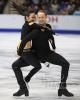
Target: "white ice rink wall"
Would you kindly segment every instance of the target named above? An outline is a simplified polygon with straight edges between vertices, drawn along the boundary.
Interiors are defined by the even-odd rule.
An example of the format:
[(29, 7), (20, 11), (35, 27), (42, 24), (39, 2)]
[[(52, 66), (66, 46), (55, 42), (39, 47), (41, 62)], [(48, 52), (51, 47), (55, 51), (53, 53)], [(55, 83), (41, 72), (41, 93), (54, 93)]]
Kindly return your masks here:
[[(56, 33), (59, 33), (62, 34), (60, 33), (64, 34), (62, 33), (73, 34), (80, 34), (80, 16), (58, 16), (48, 15), (47, 20), (47, 22), (51, 24), (52, 28)], [(20, 15), (12, 15), (8, 14), (10, 15), (0, 15), (0, 32), (20, 32), (23, 24), (24, 24), (24, 17)]]

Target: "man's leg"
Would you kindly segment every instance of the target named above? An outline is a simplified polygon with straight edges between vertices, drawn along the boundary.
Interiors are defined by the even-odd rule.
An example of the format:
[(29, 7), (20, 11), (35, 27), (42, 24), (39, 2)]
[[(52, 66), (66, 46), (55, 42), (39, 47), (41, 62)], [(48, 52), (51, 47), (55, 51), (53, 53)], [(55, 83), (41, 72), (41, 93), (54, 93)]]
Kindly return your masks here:
[[(65, 94), (63, 93), (64, 95), (68, 96), (72, 96), (74, 95), (65, 90), (66, 89), (66, 82), (68, 75), (69, 68), (70, 64), (69, 63), (65, 58), (58, 54), (54, 52), (52, 52), (47, 59), (47, 61), (48, 61), (53, 64), (62, 66), (61, 74), (61, 78), (60, 89), (63, 89), (64, 91), (65, 92), (67, 92)], [(61, 96), (62, 94), (61, 92), (61, 95), (59, 91), (58, 95)]]
[(25, 78), (25, 81), (28, 82), (30, 81), (33, 76), (34, 75), (41, 69), (41, 65), (39, 61), (35, 55), (36, 54), (34, 54), (31, 52), (26, 54), (28, 55), (23, 57), (25, 58), (24, 59), (26, 62), (27, 63), (33, 66), (34, 67)]
[(12, 65), (12, 68), (14, 72), (18, 83), (20, 87), (20, 90), (12, 95), (15, 96), (20, 96), (24, 94), (26, 95), (24, 96), (28, 96), (29, 95), (28, 90), (25, 83), (23, 79), (22, 70), (21, 72), (21, 67), (28, 66), (28, 65), (24, 60), (24, 58), (23, 60), (21, 56), (19, 59), (15, 61)]

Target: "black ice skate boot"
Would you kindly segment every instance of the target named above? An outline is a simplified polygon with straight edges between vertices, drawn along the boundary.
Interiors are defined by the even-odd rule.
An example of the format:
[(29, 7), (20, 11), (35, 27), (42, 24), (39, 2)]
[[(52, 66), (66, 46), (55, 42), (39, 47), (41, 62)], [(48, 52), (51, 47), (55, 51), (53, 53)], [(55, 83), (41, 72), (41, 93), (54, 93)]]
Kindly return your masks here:
[(73, 94), (66, 89), (66, 86), (63, 85), (63, 87), (60, 83), (60, 88), (58, 90), (58, 96), (62, 96), (63, 95), (69, 97), (71, 97), (75, 95)]
[(19, 91), (17, 91), (17, 92), (12, 95), (14, 96), (23, 96), (21, 95), (29, 96), (29, 92), (27, 88), (23, 89), (19, 89)]

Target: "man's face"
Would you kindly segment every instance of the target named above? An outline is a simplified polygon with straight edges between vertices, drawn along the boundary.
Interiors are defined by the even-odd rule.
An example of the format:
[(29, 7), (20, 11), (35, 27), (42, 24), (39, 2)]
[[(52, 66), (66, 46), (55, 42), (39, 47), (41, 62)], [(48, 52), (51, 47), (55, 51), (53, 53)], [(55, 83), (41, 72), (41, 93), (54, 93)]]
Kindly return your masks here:
[(37, 16), (38, 22), (40, 25), (44, 25), (46, 22), (47, 17), (45, 13), (43, 12), (38, 12)]
[(34, 22), (36, 21), (36, 18), (35, 13), (31, 13), (28, 17), (26, 15), (26, 19), (29, 21)]

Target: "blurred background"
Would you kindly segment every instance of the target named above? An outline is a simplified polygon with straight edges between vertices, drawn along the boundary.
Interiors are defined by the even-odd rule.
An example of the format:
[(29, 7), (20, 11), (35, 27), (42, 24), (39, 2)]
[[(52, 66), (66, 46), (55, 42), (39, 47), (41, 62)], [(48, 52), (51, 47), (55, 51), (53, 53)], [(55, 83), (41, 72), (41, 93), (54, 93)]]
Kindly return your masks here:
[(21, 15), (25, 14), (28, 10), (34, 9), (34, 10), (37, 14), (38, 10), (42, 9), (45, 10), (46, 13), (51, 15), (55, 14), (53, 15), (80, 15), (80, 0), (0, 0), (0, 14), (23, 14)]
[[(8, 31), (9, 32), (8, 30), (10, 29), (10, 32), (15, 32), (13, 31), (18, 32), (17, 31), (20, 32), (23, 24), (24, 24), (24, 17), (22, 16), (25, 16), (28, 11), (33, 10), (34, 10), (37, 15), (38, 10), (43, 10), (47, 13), (48, 17), (47, 19), (48, 23), (50, 23), (52, 27), (56, 33), (66, 33), (71, 34), (69, 33), (74, 34), (80, 34), (80, 0), (0, 0), (0, 24), (1, 22), (0, 27), (0, 32), (4, 31)], [(15, 30), (12, 29), (16, 29), (16, 31)]]

